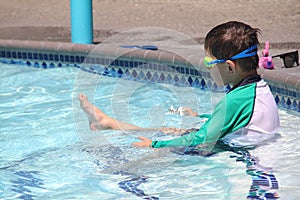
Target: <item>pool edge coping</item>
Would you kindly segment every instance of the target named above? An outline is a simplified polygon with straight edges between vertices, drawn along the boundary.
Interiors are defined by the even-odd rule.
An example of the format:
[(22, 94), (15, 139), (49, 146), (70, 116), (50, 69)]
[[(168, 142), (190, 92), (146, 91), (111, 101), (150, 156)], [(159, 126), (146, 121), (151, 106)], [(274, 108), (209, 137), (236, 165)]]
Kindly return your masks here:
[[(121, 48), (107, 47), (104, 51), (106, 55), (104, 56), (108, 56), (114, 57), (118, 55), (124, 54), (129, 60), (134, 61), (151, 62), (155, 62), (165, 64), (171, 64), (176, 65), (180, 64), (187, 65), (200, 66), (202, 59), (195, 56), (197, 55), (192, 55), (187, 59), (186, 59), (163, 50), (151, 51), (152, 50), (135, 49), (134, 51), (130, 51), (127, 49)], [(45, 51), (54, 52), (58, 52), (68, 54), (80, 54), (86, 56), (98, 45), (94, 44), (75, 44), (68, 42), (39, 41), (23, 40), (6, 40), (0, 39), (0, 48), (25, 50), (31, 50), (41, 52)], [(285, 92), (282, 94), (288, 96), (288, 92), (293, 92), (297, 94), (294, 98), (298, 98), (298, 94), (300, 94), (300, 71), (298, 66), (293, 68), (282, 68), (270, 70), (259, 68), (258, 72), (262, 77), (271, 87), (275, 87), (280, 88)], [(203, 69), (198, 69), (201, 73)]]

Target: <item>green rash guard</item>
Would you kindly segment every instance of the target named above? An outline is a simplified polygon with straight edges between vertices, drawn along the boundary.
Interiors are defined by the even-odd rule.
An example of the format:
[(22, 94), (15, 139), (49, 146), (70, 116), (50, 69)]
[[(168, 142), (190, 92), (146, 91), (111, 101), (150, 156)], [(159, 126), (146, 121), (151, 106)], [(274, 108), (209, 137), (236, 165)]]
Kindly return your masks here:
[[(175, 139), (163, 141), (152, 141), (152, 148), (172, 147), (193, 146), (204, 144), (214, 144), (219, 140), (228, 134), (247, 128), (247, 130), (258, 131), (266, 133), (275, 131), (279, 125), (279, 121), (276, 104), (267, 84), (257, 75), (255, 75), (246, 79), (226, 94), (216, 106), (212, 114), (201, 128), (196, 132), (192, 132)], [(273, 122), (269, 123), (265, 123), (260, 119), (269, 117)]]

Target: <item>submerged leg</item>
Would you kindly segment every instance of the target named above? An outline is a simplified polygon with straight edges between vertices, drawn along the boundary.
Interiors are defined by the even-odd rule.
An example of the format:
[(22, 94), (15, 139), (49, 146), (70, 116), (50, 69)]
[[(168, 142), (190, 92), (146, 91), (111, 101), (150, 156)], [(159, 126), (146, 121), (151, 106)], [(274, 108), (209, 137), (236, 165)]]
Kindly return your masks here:
[(103, 112), (98, 108), (89, 102), (85, 94), (80, 94), (78, 97), (80, 104), (81, 107), (86, 114), (88, 118), (91, 130), (116, 129), (114, 130), (144, 130), (143, 128), (130, 124), (129, 124), (122, 122), (110, 117)]

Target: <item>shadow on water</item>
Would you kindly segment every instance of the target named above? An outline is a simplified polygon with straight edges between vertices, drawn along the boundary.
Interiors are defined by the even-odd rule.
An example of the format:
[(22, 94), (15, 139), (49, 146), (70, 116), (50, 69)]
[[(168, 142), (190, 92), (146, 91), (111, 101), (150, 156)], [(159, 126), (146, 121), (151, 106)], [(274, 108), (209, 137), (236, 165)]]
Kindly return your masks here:
[[(246, 174), (251, 177), (252, 181), (248, 194), (246, 198), (249, 199), (266, 199), (270, 200), (280, 198), (277, 192), (279, 188), (279, 185), (272, 168), (268, 168), (260, 164), (260, 159), (257, 157), (251, 155), (250, 151), (258, 147), (259, 146), (235, 147), (231, 147), (219, 141), (212, 152), (206, 152), (202, 150), (191, 147), (183, 148), (172, 148), (171, 151), (174, 154), (178, 154), (182, 156), (193, 156), (210, 157), (215, 155), (219, 153), (227, 151), (232, 153), (229, 158), (233, 159), (237, 162), (241, 162), (245, 164), (246, 168)], [(92, 154), (96, 154), (101, 155), (102, 159), (105, 153), (109, 161), (105, 164), (100, 160), (95, 160), (96, 165), (103, 169), (103, 167), (109, 169), (108, 173), (119, 175), (126, 177), (126, 180), (118, 182), (118, 186), (125, 191), (143, 199), (153, 199), (157, 200), (159, 197), (149, 195), (144, 191), (140, 188), (141, 184), (147, 183), (149, 181), (149, 177), (141, 174), (137, 174), (130, 172), (126, 171), (126, 168), (118, 170), (114, 168), (115, 171), (110, 171), (112, 166), (119, 165), (111, 162), (119, 162), (120, 166), (123, 162), (127, 162), (128, 160), (122, 156), (122, 150), (118, 147), (108, 145), (104, 148), (91, 148), (89, 147), (84, 150)], [(267, 143), (258, 145), (260, 146), (269, 144)], [(277, 138), (272, 138), (275, 140)], [(108, 154), (106, 153), (111, 152)], [(115, 158), (111, 159), (108, 158)]]
[(27, 200), (34, 199), (34, 197), (36, 197), (31, 190), (32, 187), (32, 189), (36, 188), (41, 189), (46, 189), (42, 186), (44, 186), (43, 180), (39, 178), (38, 179), (39, 172), (35, 171), (20, 171), (13, 173), (17, 176), (16, 178), (11, 180), (11, 181), (13, 184), (11, 190), (21, 195), (17, 198)]
[[(122, 180), (118, 181), (116, 185), (123, 190), (136, 196), (142, 199), (148, 199), (157, 200), (159, 197), (147, 194), (147, 192), (141, 189), (141, 185), (146, 183), (149, 181), (149, 177), (141, 173), (134, 173), (127, 169), (126, 163), (131, 162), (130, 158), (124, 150), (122, 146), (105, 145), (101, 146), (86, 145), (78, 144), (80, 145), (71, 146), (64, 148), (64, 151), (71, 150), (80, 151), (92, 155), (92, 161), (100, 172), (123, 176)], [(251, 155), (251, 150), (255, 149), (255, 146), (244, 148), (230, 147), (220, 142), (219, 142), (214, 149), (213, 153), (205, 154), (199, 150), (191, 148), (179, 149), (173, 150), (171, 154), (180, 154), (180, 156), (193, 156), (210, 157), (222, 152), (227, 151), (231, 152), (229, 158), (233, 159), (237, 162), (241, 162), (245, 164), (246, 170), (246, 174), (251, 177), (252, 181), (247, 197), (247, 199), (278, 199), (279, 197), (278, 193), (279, 185), (274, 173), (273, 174), (273, 169), (262, 166), (258, 157)], [(47, 157), (52, 153), (57, 154), (58, 149), (49, 149), (42, 152), (33, 154), (19, 161), (8, 163), (7, 166), (1, 166), (0, 170), (14, 171), (12, 178), (10, 178), (11, 185), (10, 190), (17, 194), (17, 198), (26, 200), (38, 198), (37, 190), (46, 190), (48, 189), (42, 178), (42, 173), (37, 170), (28, 170), (22, 169), (22, 164), (37, 159), (35, 158)]]

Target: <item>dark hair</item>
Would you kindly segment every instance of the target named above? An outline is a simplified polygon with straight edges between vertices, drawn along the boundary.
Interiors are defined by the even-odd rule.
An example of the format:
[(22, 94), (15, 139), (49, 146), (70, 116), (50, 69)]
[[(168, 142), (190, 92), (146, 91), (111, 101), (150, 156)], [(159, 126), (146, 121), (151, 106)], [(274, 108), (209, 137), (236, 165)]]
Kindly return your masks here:
[[(218, 59), (227, 59), (241, 52), (254, 45), (259, 45), (258, 37), (258, 33), (261, 33), (260, 29), (256, 28), (252, 28), (252, 27), (244, 23), (236, 21), (231, 21), (219, 25), (215, 27), (206, 35), (205, 42), (205, 47), (204, 45), (205, 50)], [(257, 54), (251, 57), (238, 59), (236, 61), (239, 66), (245, 71), (249, 71), (256, 70), (258, 67), (259, 58)]]

